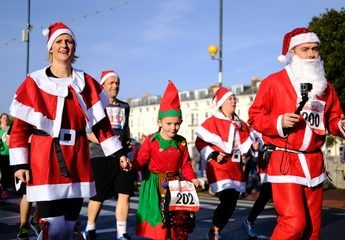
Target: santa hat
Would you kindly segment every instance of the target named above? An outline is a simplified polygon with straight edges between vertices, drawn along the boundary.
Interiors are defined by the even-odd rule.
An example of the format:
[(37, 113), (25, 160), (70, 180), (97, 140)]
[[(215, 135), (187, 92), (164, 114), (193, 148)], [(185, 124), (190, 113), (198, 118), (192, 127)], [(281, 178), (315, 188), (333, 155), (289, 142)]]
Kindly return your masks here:
[(76, 39), (71, 29), (63, 23), (61, 22), (56, 22), (52, 24), (48, 27), (49, 28), (43, 30), (42, 33), (44, 36), (48, 36), (47, 43), (47, 47), (48, 51), (50, 50), (53, 43), (56, 38), (62, 34), (69, 34), (73, 39), (76, 47)]
[(223, 87), (220, 87), (215, 93), (213, 97), (213, 101), (217, 108), (221, 107), (222, 105), (230, 96), (235, 95), (232, 91), (227, 88)]
[(165, 117), (182, 117), (182, 112), (180, 108), (180, 102), (177, 88), (175, 86), (171, 80), (169, 80), (165, 91), (162, 97), (158, 114), (158, 118), (161, 119)]
[(282, 49), (282, 55), (278, 56), (278, 61), (283, 64), (287, 64), (287, 59), (286, 54), (292, 49), (296, 46), (297, 46), (304, 43), (316, 43), (320, 44), (320, 41), (318, 37), (314, 32), (310, 32), (307, 28), (296, 28), (290, 32), (286, 33), (284, 37)]
[(106, 71), (102, 71), (101, 76), (100, 84), (103, 85), (103, 84), (106, 80), (108, 78), (113, 76), (119, 78), (119, 76), (115, 71), (111, 70), (104, 70)]

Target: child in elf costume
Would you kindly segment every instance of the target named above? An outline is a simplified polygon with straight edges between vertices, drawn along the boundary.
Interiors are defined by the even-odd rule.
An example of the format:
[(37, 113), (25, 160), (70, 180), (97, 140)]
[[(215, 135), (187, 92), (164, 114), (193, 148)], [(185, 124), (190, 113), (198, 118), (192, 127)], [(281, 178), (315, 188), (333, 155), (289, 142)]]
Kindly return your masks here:
[(152, 239), (166, 239), (168, 238), (181, 240), (188, 239), (188, 233), (192, 232), (194, 227), (193, 216), (193, 212), (183, 210), (169, 211), (169, 189), (167, 186), (169, 181), (185, 179), (191, 181), (196, 188), (199, 184), (192, 167), (185, 138), (177, 134), (182, 122), (182, 113), (180, 107), (178, 92), (172, 81), (169, 81), (161, 101), (157, 123), (159, 127), (158, 132), (151, 134), (146, 138), (141, 147), (137, 158), (133, 163), (133, 169), (138, 170), (147, 169), (140, 188), (139, 199), (139, 205), (137, 213), (136, 234), (139, 236)]

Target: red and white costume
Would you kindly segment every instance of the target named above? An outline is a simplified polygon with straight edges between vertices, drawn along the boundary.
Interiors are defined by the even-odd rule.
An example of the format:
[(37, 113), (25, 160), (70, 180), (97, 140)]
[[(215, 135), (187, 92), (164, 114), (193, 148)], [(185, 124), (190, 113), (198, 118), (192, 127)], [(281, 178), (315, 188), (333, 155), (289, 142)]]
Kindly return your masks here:
[[(323, 154), (320, 149), (325, 140), (325, 134), (321, 135), (318, 134), (319, 130), (314, 127), (311, 123), (301, 120), (289, 133), (288, 140), (284, 135), (282, 125), (282, 117), (285, 112), (294, 112), (298, 105), (297, 95), (291, 83), (294, 79), (289, 65), (281, 71), (271, 75), (262, 82), (260, 88), (252, 105), (249, 110), (249, 119), (248, 123), (256, 130), (262, 133), (265, 144), (269, 145), (273, 145), (281, 149), (288, 149), (296, 152), (277, 151), (273, 151), (268, 168), (268, 181), (278, 183), (292, 183), (301, 184), (310, 187), (316, 186), (323, 182), (326, 178), (323, 161)], [(313, 115), (319, 115), (323, 121), (317, 125), (324, 125), (324, 130), (327, 129), (332, 135), (344, 137), (344, 132), (340, 125), (341, 106), (335, 91), (332, 85), (328, 84), (324, 94), (315, 100), (309, 100), (302, 112), (314, 109)], [(280, 159), (289, 159), (281, 163)]]
[(321, 225), (322, 205), (322, 183), (326, 178), (322, 152), (320, 148), (325, 143), (325, 130), (334, 135), (344, 137), (344, 132), (340, 124), (340, 116), (342, 112), (340, 102), (332, 85), (328, 83), (323, 95), (314, 99), (310, 99), (301, 112), (301, 119), (289, 132), (288, 136), (283, 135), (282, 118), (284, 113), (295, 111), (298, 105), (297, 94), (291, 82), (295, 80), (289, 65), (281, 71), (271, 75), (262, 81), (260, 88), (252, 105), (249, 110), (249, 118), (248, 123), (256, 130), (262, 133), (265, 144), (272, 145), (278, 147), (272, 152), (269, 162), (267, 172), (268, 181), (272, 183), (273, 199), (278, 215), (278, 223), (271, 237), (272, 240), (295, 239), (318, 239)]
[[(11, 165), (29, 164), (31, 171), (31, 180), (27, 188), (27, 197), (29, 201), (46, 201), (70, 198), (87, 198), (95, 195), (94, 181), (91, 173), (88, 143), (85, 130), (92, 130), (99, 141), (106, 156), (122, 148), (120, 141), (114, 135), (104, 109), (108, 102), (107, 98), (98, 82), (82, 71), (73, 69), (72, 78), (66, 79), (58, 79), (47, 77), (45, 68), (29, 75), (18, 89), (10, 108), (10, 114), (16, 118), (13, 125), (10, 141), (10, 159)], [(57, 156), (55, 150), (53, 138), (59, 138), (66, 129), (75, 139), (74, 144), (66, 145), (60, 141), (62, 153), (69, 173), (69, 177), (65, 177), (60, 174)], [(28, 142), (34, 128), (46, 132), (50, 136), (32, 135), (30, 148)], [(84, 134), (73, 134), (74, 131), (79, 132), (84, 132)], [(58, 81), (66, 83), (58, 85)]]
[[(249, 134), (250, 130), (248, 126), (245, 122), (238, 120), (237, 121), (226, 118), (222, 113), (218, 111), (212, 116), (204, 121), (198, 129), (196, 133), (197, 137), (195, 144), (196, 147), (200, 153), (201, 157), (208, 161), (206, 169), (207, 178), (211, 189), (215, 193), (223, 190), (232, 188), (239, 192), (245, 192), (246, 185), (241, 162), (241, 155), (247, 153), (250, 149), (253, 142)], [(213, 151), (222, 152), (232, 156), (225, 156), (225, 163), (220, 163), (208, 158)]]

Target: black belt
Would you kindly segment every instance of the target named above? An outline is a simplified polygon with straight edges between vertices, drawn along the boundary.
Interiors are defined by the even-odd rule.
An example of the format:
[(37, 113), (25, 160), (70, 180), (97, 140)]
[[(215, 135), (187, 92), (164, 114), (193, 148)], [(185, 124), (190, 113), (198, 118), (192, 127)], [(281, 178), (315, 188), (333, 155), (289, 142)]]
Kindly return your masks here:
[[(61, 148), (61, 147), (58, 136), (57, 138), (53, 138), (54, 142), (55, 150), (55, 152), (57, 156), (60, 172), (62, 176), (67, 177), (70, 175), (67, 168)], [(34, 135), (45, 136), (51, 136), (45, 132), (45, 131), (37, 129), (34, 129), (32, 134)], [(81, 136), (86, 134), (85, 130), (79, 130), (81, 131), (76, 131), (76, 136)]]
[[(38, 129), (34, 129), (32, 133), (33, 135), (46, 136), (50, 136), (49, 134), (42, 130)], [(86, 131), (84, 130), (78, 130), (80, 131), (76, 131), (76, 136), (82, 136), (86, 135)]]

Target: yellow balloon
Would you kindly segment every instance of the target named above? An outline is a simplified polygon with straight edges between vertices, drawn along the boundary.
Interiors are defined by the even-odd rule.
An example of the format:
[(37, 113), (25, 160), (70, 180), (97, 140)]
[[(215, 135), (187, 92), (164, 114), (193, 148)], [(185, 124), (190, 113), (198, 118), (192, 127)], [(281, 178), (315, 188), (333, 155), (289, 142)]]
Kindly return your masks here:
[(211, 55), (216, 55), (218, 52), (218, 47), (215, 45), (210, 45), (208, 48), (208, 53)]

